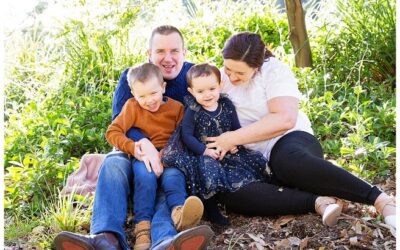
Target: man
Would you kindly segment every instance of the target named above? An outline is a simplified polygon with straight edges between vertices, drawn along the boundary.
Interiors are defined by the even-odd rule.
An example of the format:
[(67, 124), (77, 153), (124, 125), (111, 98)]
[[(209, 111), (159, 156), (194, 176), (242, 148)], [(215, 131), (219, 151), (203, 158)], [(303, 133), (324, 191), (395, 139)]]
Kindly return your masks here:
[[(126, 154), (119, 151), (113, 151), (107, 155), (100, 169), (94, 202), (90, 237), (69, 232), (62, 232), (56, 236), (54, 241), (56, 248), (61, 250), (74, 249), (93, 249), (106, 250), (129, 249), (123, 228), (128, 210), (128, 196), (132, 198), (133, 176), (131, 161)], [(165, 95), (183, 103), (183, 97), (188, 94), (187, 90), (186, 73), (193, 64), (184, 61), (186, 52), (181, 32), (173, 26), (160, 26), (153, 30), (150, 40), (148, 53), (150, 61), (161, 69), (164, 79), (167, 83)], [(165, 201), (165, 194), (160, 189), (157, 195), (156, 211), (151, 222), (151, 236), (153, 244), (151, 249), (158, 250), (164, 249), (187, 250), (205, 249), (213, 235), (212, 229), (205, 225), (196, 227), (177, 234), (171, 218), (171, 213)], [(185, 181), (183, 173), (176, 169), (170, 168), (164, 170), (160, 162), (158, 151), (150, 141), (137, 129), (134, 128), (128, 131), (127, 135), (136, 141), (135, 156), (145, 155), (144, 163), (158, 175), (164, 172), (164, 176), (168, 175), (173, 178), (185, 189)], [(127, 69), (122, 74), (114, 94), (113, 105), (113, 119), (118, 115), (126, 101), (132, 97), (127, 81)]]

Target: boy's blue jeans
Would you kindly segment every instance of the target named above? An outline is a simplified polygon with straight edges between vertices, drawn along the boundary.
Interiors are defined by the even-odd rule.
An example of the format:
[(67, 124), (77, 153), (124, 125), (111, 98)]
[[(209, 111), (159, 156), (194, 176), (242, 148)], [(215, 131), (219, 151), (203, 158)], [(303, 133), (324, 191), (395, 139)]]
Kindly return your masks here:
[(158, 187), (161, 187), (166, 195), (166, 200), (168, 208), (172, 211), (175, 206), (183, 205), (186, 197), (186, 190), (182, 188), (182, 184), (180, 178), (179, 173), (171, 169), (165, 169), (166, 173), (163, 173), (158, 180), (154, 172), (149, 172), (146, 167), (143, 161), (133, 160), (132, 163), (134, 175), (134, 215), (134, 223), (136, 224), (141, 221), (151, 221), (155, 212), (156, 196)]
[[(125, 154), (119, 151), (115, 151), (108, 154), (101, 166), (98, 179), (95, 195), (91, 225), (91, 234), (98, 234), (102, 232), (112, 232), (116, 234), (123, 249), (130, 249), (127, 243), (125, 232), (123, 227), (127, 218), (129, 196), (133, 201), (133, 177), (132, 160)], [(168, 206), (165, 193), (162, 189), (158, 189), (156, 197), (156, 201), (155, 212), (151, 224), (151, 230), (152, 244), (154, 245), (163, 240), (174, 236), (177, 234), (171, 218), (171, 211)], [(162, 180), (168, 180), (165, 185), (169, 187), (169, 183), (171, 183), (171, 189), (180, 191), (185, 193), (184, 200), (186, 197), (185, 178), (182, 172), (174, 168), (165, 168)]]

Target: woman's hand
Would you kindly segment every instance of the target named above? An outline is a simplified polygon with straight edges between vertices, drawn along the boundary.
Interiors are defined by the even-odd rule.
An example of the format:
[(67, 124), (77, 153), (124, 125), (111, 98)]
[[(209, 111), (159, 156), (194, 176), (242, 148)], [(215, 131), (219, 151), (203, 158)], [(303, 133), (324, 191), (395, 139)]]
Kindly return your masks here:
[(238, 149), (236, 145), (235, 147), (230, 150), (229, 152), (232, 154), (236, 154), (238, 151)]
[(154, 146), (147, 138), (144, 138), (139, 141), (135, 143), (135, 152), (134, 157), (139, 160), (143, 161), (148, 171), (150, 172), (153, 170), (156, 176), (159, 177), (163, 172), (163, 167), (161, 163), (160, 156), (158, 151)]
[(215, 148), (215, 149), (219, 154), (219, 160), (223, 159), (226, 153), (235, 148), (236, 146), (233, 140), (233, 133), (232, 131), (228, 131), (216, 137), (208, 137), (207, 136), (206, 141), (211, 142), (207, 144), (207, 148)]

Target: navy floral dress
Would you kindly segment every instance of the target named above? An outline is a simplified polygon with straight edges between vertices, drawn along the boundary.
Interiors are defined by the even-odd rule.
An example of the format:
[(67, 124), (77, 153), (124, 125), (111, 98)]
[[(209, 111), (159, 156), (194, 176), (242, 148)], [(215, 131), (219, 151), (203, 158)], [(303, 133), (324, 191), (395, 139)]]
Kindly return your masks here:
[[(182, 123), (175, 131), (164, 150), (162, 161), (165, 167), (176, 167), (185, 173), (189, 194), (198, 196), (202, 198), (207, 199), (220, 192), (234, 192), (243, 186), (253, 182), (265, 181), (266, 179), (264, 172), (266, 167), (266, 160), (261, 153), (247, 149), (242, 146), (238, 147), (239, 151), (234, 154), (227, 153), (221, 161), (215, 160), (208, 156), (200, 155), (196, 155), (193, 151), (189, 150), (182, 140)], [(220, 113), (212, 115), (198, 104), (192, 96), (185, 97), (186, 108), (194, 111), (194, 136), (201, 142), (205, 144), (204, 137), (217, 136), (224, 132), (232, 130), (232, 122), (231, 116), (232, 112), (236, 112), (232, 103), (227, 97), (221, 95), (219, 102)]]

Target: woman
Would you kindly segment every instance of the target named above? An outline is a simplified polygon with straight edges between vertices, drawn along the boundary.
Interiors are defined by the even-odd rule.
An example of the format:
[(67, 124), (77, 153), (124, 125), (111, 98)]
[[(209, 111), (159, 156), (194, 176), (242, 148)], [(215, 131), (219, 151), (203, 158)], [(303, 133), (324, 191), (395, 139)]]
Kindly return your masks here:
[[(217, 149), (223, 157), (229, 150), (238, 145), (245, 145), (249, 148), (262, 152), (268, 160), (271, 180), (269, 183), (252, 183), (235, 192), (221, 194), (220, 199), (229, 210), (250, 215), (271, 215), (300, 213), (317, 211), (321, 213), (320, 201), (316, 195), (332, 196), (356, 202), (374, 205), (379, 213), (383, 215), (386, 224), (395, 228), (395, 199), (341, 168), (323, 159), (323, 153), (320, 143), (313, 135), (310, 122), (306, 115), (298, 109), (300, 95), (295, 77), (288, 67), (274, 58), (272, 54), (267, 48), (258, 34), (244, 32), (232, 36), (227, 41), (223, 49), (224, 69), (222, 73), (223, 92), (229, 95), (236, 108), (242, 128), (234, 131), (226, 132), (217, 137), (208, 138), (208, 147)], [(290, 188), (299, 188), (303, 192)], [(283, 189), (279, 186), (288, 187)]]

